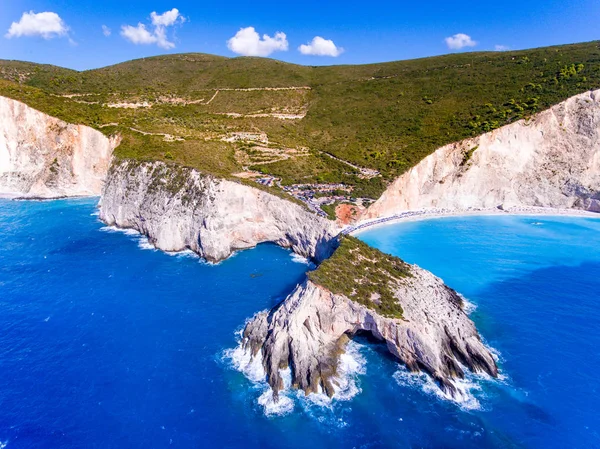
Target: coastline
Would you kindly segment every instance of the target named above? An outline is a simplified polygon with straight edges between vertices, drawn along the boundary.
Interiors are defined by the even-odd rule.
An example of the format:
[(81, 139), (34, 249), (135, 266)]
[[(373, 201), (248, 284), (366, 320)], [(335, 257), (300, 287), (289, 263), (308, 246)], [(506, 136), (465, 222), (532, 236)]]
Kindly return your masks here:
[(395, 215), (361, 222), (343, 229), (341, 233), (356, 235), (376, 227), (380, 227), (395, 224), (402, 222), (410, 222), (453, 217), (474, 216), (501, 216), (505, 215), (520, 216), (554, 216), (586, 218), (600, 219), (600, 213), (592, 212), (583, 210), (540, 207), (524, 206), (520, 206), (507, 209), (490, 208), (456, 209), (425, 209), (405, 211)]
[(88, 194), (68, 195), (50, 196), (46, 197), (42, 196), (25, 196), (21, 194), (13, 193), (0, 193), (0, 200), (19, 201), (49, 201), (71, 199), (79, 199), (96, 198), (100, 199), (100, 195), (92, 194), (94, 195)]

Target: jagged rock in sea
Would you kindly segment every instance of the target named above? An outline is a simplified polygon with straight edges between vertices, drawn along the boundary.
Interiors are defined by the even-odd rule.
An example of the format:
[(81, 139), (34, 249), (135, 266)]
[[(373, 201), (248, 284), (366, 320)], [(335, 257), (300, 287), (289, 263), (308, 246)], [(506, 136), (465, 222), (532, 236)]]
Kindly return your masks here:
[(404, 211), (428, 208), (443, 208), (457, 210), (472, 208), (483, 208), (532, 206), (558, 208), (572, 208), (600, 212), (600, 89), (575, 96), (527, 120), (522, 120), (477, 137), (445, 146), (428, 156), (393, 182), (379, 199), (368, 210), (361, 218), (375, 218), (393, 215)]
[(112, 152), (119, 142), (118, 137), (108, 138), (98, 131), (83, 125), (73, 125), (40, 112), (20, 102), (0, 96), (0, 193), (15, 196), (46, 198), (73, 196), (99, 195), (110, 164)]
[[(413, 371), (423, 371), (430, 375), (447, 394), (455, 397), (461, 394), (453, 380), (464, 376), (463, 366), (474, 372), (497, 376), (498, 372), (494, 358), (482, 341), (473, 323), (464, 311), (462, 298), (433, 274), (416, 266), (406, 264), (397, 259), (384, 276), (392, 293), (387, 300), (395, 302), (396, 310), (401, 310), (401, 314), (385, 313), (381, 309), (385, 294), (385, 282), (377, 282), (368, 297), (359, 291), (366, 278), (358, 279), (355, 286), (347, 285), (349, 281), (344, 280), (348, 294), (342, 294), (309, 279), (300, 285), (280, 304), (271, 310), (259, 313), (250, 320), (244, 329), (242, 345), (252, 356), (261, 358), (270, 385), (276, 397), (284, 385), (280, 370), (289, 367), (292, 374), (292, 385), (307, 392), (324, 392), (331, 396), (335, 392), (336, 373), (339, 357), (348, 339), (360, 332), (365, 332), (386, 343), (389, 352)], [(350, 253), (357, 251), (360, 259), (369, 258), (373, 261), (371, 268), (360, 267), (372, 273), (385, 265), (386, 261), (376, 256), (360, 253), (360, 249), (351, 249)], [(354, 262), (345, 258), (334, 263), (342, 264), (333, 275), (344, 278), (344, 274)]]
[(115, 160), (110, 168), (102, 194), (100, 209), (100, 218), (109, 225), (134, 229), (149, 237), (150, 241), (158, 248), (167, 251), (190, 249), (213, 263), (227, 258), (236, 250), (250, 248), (264, 242), (271, 242), (286, 247), (303, 256), (317, 260), (323, 260), (331, 254), (338, 229), (334, 223), (315, 214), (296, 204), (261, 190), (235, 182), (222, 179), (174, 164), (170, 165), (160, 162), (140, 162), (129, 160)]

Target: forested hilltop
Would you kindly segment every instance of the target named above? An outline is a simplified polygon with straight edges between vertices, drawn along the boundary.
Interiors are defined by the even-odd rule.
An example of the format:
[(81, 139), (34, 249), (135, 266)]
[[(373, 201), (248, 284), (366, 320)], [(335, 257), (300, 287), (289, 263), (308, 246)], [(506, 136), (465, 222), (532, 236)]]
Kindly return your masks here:
[(579, 93), (600, 87), (600, 42), (595, 42), (519, 51), (463, 53), (415, 60), (355, 66), (306, 67), (263, 58), (229, 58), (198, 54), (180, 54), (140, 59), (104, 68), (80, 72), (48, 65), (0, 60), (0, 95), (13, 98), (65, 121), (89, 125), (107, 134), (120, 133), (124, 139), (115, 152), (118, 157), (178, 163), (228, 178), (236, 178), (274, 190), (283, 190), (299, 199), (307, 198), (327, 211), (333, 201), (376, 199), (389, 182), (440, 146), (489, 131), (538, 112)]

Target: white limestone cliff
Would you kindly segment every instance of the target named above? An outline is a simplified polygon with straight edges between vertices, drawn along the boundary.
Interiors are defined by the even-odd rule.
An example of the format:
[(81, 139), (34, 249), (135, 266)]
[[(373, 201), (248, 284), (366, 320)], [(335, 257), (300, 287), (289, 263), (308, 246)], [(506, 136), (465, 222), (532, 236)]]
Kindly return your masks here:
[(0, 194), (14, 196), (49, 198), (71, 196), (99, 195), (110, 163), (112, 153), (118, 142), (118, 138), (108, 138), (98, 131), (86, 126), (70, 124), (40, 112), (20, 102), (0, 96)]
[(339, 230), (334, 223), (318, 216), (299, 205), (258, 189), (231, 181), (221, 179), (184, 167), (157, 162), (139, 162), (128, 160), (119, 161), (115, 160), (110, 169), (102, 194), (100, 209), (100, 218), (109, 225), (134, 229), (149, 237), (150, 241), (158, 248), (167, 251), (190, 249), (209, 261), (219, 261), (228, 257), (236, 250), (250, 248), (264, 242), (272, 242), (284, 247), (289, 247), (302, 256), (321, 260), (328, 257), (333, 249), (332, 241)]
[(477, 373), (485, 373), (495, 377), (498, 373), (495, 361), (489, 350), (481, 341), (474, 324), (463, 311), (461, 298), (434, 275), (416, 266), (410, 266), (412, 277), (396, 285), (394, 296), (402, 306), (403, 318), (387, 318), (343, 295), (337, 295), (309, 280), (299, 286), (278, 306), (272, 310), (259, 313), (248, 322), (243, 333), (242, 347), (250, 353), (251, 359), (258, 357), (262, 362), (275, 398), (284, 385), (280, 370), (290, 367), (292, 376), (292, 385), (307, 392), (324, 392), (331, 396), (335, 390), (336, 374), (339, 357), (348, 338), (360, 332), (366, 332), (385, 342), (390, 353), (413, 371), (423, 371), (430, 375), (447, 394), (458, 398), (462, 392), (455, 385), (454, 379), (464, 377), (463, 366)]
[(522, 120), (478, 137), (442, 147), (394, 181), (379, 199), (368, 210), (362, 218), (380, 218), (411, 210), (434, 208), (461, 210), (472, 208), (505, 208), (526, 206), (547, 207), (563, 209), (571, 208), (600, 212), (600, 89), (575, 96), (527, 120)]

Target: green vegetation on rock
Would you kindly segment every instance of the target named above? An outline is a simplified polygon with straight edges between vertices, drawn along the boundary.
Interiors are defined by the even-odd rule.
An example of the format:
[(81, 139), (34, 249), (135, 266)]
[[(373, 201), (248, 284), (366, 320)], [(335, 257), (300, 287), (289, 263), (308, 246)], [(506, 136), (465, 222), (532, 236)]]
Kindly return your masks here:
[[(440, 146), (487, 132), (538, 112), (586, 90), (600, 88), (600, 50), (598, 42), (585, 43), (520, 51), (464, 53), (406, 61), (353, 66), (305, 67), (263, 58), (228, 58), (199, 54), (179, 54), (140, 59), (100, 69), (79, 72), (52, 66), (14, 61), (0, 61), (0, 94), (22, 101), (35, 108), (69, 122), (89, 125), (107, 134), (119, 133), (124, 137), (116, 155), (129, 158), (171, 161), (225, 177), (253, 170), (279, 177), (283, 185), (314, 182), (342, 182), (355, 187), (354, 196), (376, 198), (387, 184)], [(237, 133), (255, 133), (268, 137), (260, 151), (243, 139), (230, 138)], [(360, 168), (376, 170), (382, 174), (376, 177), (364, 176)]]
[(403, 310), (394, 295), (395, 287), (411, 276), (410, 266), (400, 259), (386, 254), (369, 246), (356, 238), (349, 236), (341, 236), (340, 245), (331, 257), (323, 262), (317, 269), (308, 273), (310, 280), (334, 293), (343, 295), (385, 316), (393, 318), (402, 318)]
[(327, 215), (330, 220), (335, 220), (337, 219), (336, 212), (336, 207), (337, 207), (339, 203), (335, 202), (336, 203), (322, 205), (321, 208)]

